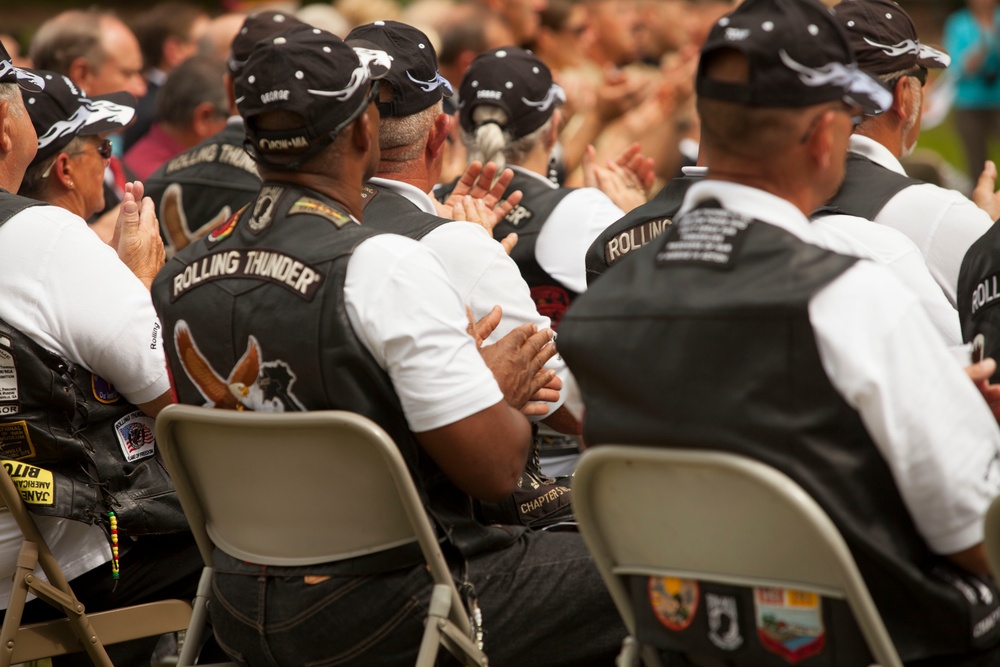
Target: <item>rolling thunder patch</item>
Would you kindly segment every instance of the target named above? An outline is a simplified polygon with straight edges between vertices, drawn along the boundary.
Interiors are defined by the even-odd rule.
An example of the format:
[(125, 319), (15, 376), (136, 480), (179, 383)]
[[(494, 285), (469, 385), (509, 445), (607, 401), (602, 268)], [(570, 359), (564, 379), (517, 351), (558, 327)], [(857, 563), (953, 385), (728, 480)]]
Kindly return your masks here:
[(171, 303), (191, 289), (218, 279), (250, 279), (267, 281), (282, 286), (307, 301), (312, 301), (324, 277), (317, 269), (294, 257), (277, 251), (235, 249), (212, 253), (185, 267), (184, 271), (174, 276), (171, 294)]

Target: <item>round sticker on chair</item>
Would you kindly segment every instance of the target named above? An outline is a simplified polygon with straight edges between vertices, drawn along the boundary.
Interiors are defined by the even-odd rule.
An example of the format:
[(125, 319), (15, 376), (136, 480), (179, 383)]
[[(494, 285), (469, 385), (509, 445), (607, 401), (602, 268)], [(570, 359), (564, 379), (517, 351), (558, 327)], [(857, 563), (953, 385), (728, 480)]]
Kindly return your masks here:
[(662, 625), (673, 631), (682, 631), (689, 627), (693, 621), (699, 604), (700, 593), (697, 581), (666, 577), (650, 577), (648, 581), (648, 591), (650, 604), (655, 615)]

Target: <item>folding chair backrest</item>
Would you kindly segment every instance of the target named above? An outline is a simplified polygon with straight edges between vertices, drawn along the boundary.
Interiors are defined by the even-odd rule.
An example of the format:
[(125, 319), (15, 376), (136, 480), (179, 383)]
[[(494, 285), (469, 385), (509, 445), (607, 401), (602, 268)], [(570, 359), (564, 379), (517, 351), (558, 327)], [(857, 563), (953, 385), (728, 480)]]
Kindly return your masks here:
[[(827, 597), (846, 599), (875, 658), (885, 667), (901, 664), (883, 623), (848, 548), (836, 527), (815, 501), (786, 475), (758, 461), (722, 452), (614, 445), (591, 448), (582, 456), (574, 482), (574, 507), (581, 531), (631, 635), (635, 636), (636, 620), (623, 577), (630, 575), (675, 577), (744, 586), (788, 588), (813, 591)], [(795, 535), (795, 540), (775, 540), (777, 535)]]
[(299, 566), (356, 558), (418, 541), (438, 589), (435, 593), (445, 616), (467, 641), (471, 626), (432, 526), (403, 459), (393, 440), (375, 423), (360, 415), (342, 411), (279, 413), (240, 412), (172, 404), (157, 417), (157, 440), (206, 564), (210, 564), (214, 547), (245, 561), (268, 565)]

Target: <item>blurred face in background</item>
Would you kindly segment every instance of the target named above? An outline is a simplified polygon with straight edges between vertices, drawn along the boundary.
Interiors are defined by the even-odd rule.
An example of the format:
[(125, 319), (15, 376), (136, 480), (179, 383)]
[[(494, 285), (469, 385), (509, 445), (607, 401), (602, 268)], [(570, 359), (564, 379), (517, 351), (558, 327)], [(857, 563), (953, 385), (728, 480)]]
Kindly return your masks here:
[(617, 66), (622, 66), (638, 60), (640, 56), (638, 33), (639, 29), (639, 12), (636, 0), (592, 0), (587, 4), (591, 28), (594, 34), (594, 57)]

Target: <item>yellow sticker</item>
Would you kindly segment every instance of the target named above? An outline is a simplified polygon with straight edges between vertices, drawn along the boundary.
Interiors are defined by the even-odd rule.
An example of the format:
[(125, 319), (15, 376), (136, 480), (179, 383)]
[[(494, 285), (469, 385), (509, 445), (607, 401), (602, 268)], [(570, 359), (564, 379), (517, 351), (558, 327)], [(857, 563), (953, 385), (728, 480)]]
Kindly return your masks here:
[(42, 468), (21, 462), (4, 459), (0, 461), (9, 474), (25, 503), (39, 505), (54, 505), (54, 478), (51, 472)]
[(819, 606), (819, 597), (816, 593), (805, 591), (801, 591), (790, 589), (786, 589), (787, 601), (788, 607), (815, 608)]

